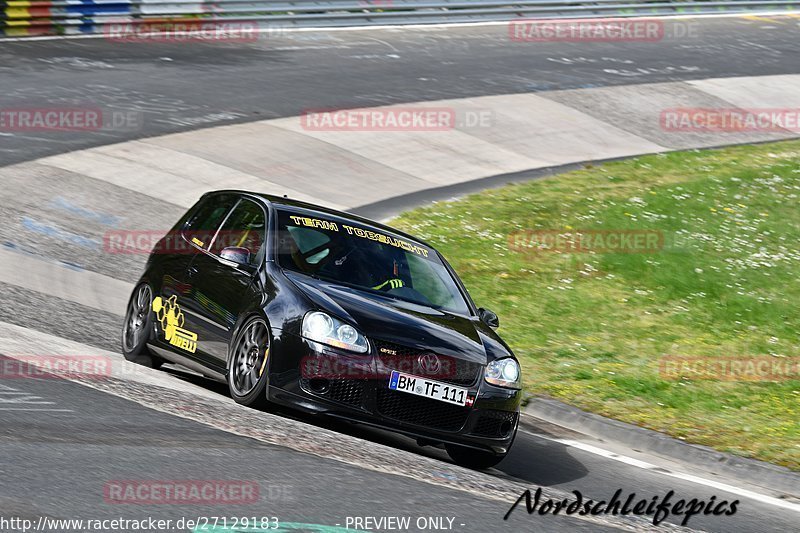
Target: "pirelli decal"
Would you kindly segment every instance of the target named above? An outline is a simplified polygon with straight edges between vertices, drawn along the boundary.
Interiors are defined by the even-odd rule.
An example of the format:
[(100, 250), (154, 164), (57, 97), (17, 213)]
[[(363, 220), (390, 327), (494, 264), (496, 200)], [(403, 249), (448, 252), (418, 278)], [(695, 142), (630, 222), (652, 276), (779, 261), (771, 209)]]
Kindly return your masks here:
[[(429, 254), (429, 250), (423, 247), (401, 239), (395, 238), (385, 234), (352, 226), (341, 224), (341, 226), (348, 234), (400, 248), (404, 250), (427, 258)], [(322, 229), (336, 232), (340, 231), (339, 224), (329, 221), (313, 218), (297, 216), (290, 216), (295, 225)]]
[(174, 295), (165, 301), (160, 297), (156, 297), (152, 303), (152, 309), (156, 314), (157, 319), (160, 323), (166, 341), (171, 345), (191, 353), (195, 353), (197, 346), (198, 337), (196, 333), (190, 331), (183, 328), (185, 320), (183, 313), (176, 301), (177, 297)]

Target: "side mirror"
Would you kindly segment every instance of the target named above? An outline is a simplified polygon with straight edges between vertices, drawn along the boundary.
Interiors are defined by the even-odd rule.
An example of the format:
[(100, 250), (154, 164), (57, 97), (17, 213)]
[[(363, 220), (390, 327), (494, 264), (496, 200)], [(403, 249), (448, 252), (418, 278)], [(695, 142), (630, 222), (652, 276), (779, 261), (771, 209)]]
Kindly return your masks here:
[(237, 247), (227, 247), (221, 250), (220, 256), (221, 258), (235, 263), (238, 265), (249, 265), (250, 252), (247, 248)]
[(494, 329), (499, 328), (499, 317), (495, 313), (490, 310), (483, 308), (479, 308), (478, 312), (480, 320), (490, 327)]

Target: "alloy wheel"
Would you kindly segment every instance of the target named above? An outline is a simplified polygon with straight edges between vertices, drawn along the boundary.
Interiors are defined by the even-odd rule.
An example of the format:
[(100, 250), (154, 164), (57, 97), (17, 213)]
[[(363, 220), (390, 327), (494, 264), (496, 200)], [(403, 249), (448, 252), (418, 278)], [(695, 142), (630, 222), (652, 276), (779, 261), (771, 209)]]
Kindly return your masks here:
[(250, 323), (239, 336), (234, 351), (231, 370), (231, 383), (236, 393), (241, 396), (247, 395), (255, 388), (266, 369), (269, 347), (269, 334), (265, 323), (258, 319)]
[(146, 333), (146, 328), (148, 316), (152, 305), (153, 295), (151, 288), (147, 284), (140, 286), (135, 296), (131, 300), (127, 311), (124, 330), (124, 346), (127, 352), (132, 352), (137, 348), (142, 338)]

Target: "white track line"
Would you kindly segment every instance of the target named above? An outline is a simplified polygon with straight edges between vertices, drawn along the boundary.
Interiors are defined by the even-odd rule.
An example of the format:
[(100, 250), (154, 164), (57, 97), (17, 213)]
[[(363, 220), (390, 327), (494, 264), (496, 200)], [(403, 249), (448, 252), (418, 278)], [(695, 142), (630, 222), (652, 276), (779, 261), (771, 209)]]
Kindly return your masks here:
[[(674, 19), (678, 20), (714, 18), (742, 18), (756, 16), (766, 17), (799, 15), (800, 11), (790, 11), (760, 12), (759, 11), (724, 14), (703, 14), (645, 15), (633, 17), (615, 17), (611, 15), (607, 17), (591, 17), (571, 19), (536, 19), (532, 17), (522, 17), (501, 21), (467, 22), (424, 24), (362, 26), (341, 27), (290, 28), (277, 26), (269, 28), (255, 29), (253, 33), (277, 33), (278, 35), (287, 33), (328, 32), (353, 31), (423, 29), (433, 29), (508, 25), (513, 20), (531, 19), (544, 22), (556, 20), (583, 20), (624, 18), (628, 20), (647, 19)], [(1, 42), (64, 40), (94, 39), (107, 38), (104, 34), (83, 35), (41, 36), (0, 38)], [(211, 23), (225, 21), (206, 21)], [(181, 34), (176, 32), (172, 35)]]
[(596, 455), (662, 475), (717, 489), (756, 501), (800, 513), (800, 505), (778, 498), (765, 495), (735, 486), (703, 478), (689, 474), (667, 471), (656, 465), (617, 453), (582, 442), (569, 439), (562, 439), (550, 437), (541, 434), (524, 431), (528, 434)]
[(55, 408), (51, 409), (45, 408), (0, 408), (0, 411), (23, 411), (30, 412), (28, 411), (47, 412), (74, 412), (69, 409), (59, 409)]

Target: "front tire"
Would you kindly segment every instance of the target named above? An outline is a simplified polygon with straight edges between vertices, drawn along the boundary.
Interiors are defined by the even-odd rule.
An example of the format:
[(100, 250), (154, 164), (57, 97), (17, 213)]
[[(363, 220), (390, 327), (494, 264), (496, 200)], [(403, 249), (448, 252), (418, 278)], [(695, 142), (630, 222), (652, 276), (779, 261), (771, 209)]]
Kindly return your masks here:
[(153, 290), (147, 283), (143, 283), (133, 291), (127, 309), (122, 331), (122, 351), (126, 360), (152, 368), (158, 369), (163, 364), (165, 360), (151, 354), (147, 346), (150, 333), (153, 329), (153, 318), (151, 310), (153, 299)]
[(453, 461), (460, 466), (472, 469), (483, 470), (490, 468), (498, 464), (505, 458), (507, 454), (498, 455), (462, 446), (450, 444), (446, 444), (445, 448), (448, 454)]
[(268, 362), (271, 339), (269, 329), (265, 321), (258, 316), (247, 321), (239, 331), (230, 347), (229, 365), (227, 379), (231, 396), (237, 403), (251, 407), (258, 408), (266, 407), (267, 401), (265, 389), (268, 381)]

